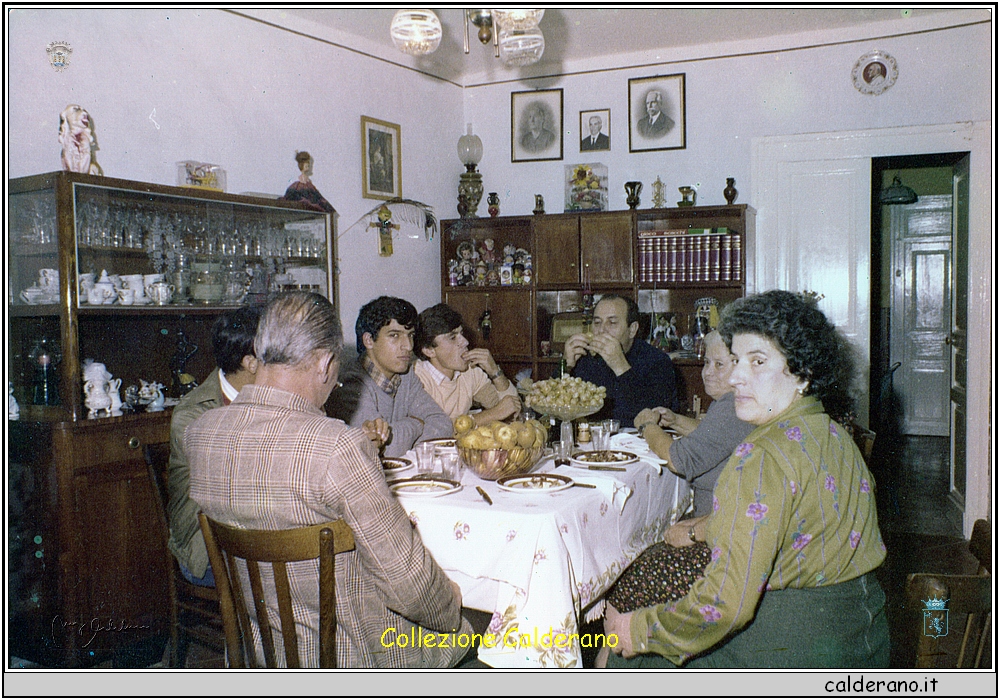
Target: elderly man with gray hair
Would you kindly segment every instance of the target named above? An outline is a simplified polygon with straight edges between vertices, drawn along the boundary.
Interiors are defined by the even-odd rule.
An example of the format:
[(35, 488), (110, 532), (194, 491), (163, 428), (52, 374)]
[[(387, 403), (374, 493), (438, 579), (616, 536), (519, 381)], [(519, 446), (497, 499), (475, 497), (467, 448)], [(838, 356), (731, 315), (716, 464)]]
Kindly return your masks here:
[(640, 135), (647, 138), (657, 138), (663, 136), (672, 129), (675, 122), (662, 111), (662, 92), (656, 89), (648, 91), (645, 97), (646, 116), (639, 120), (637, 128)]
[[(344, 519), (354, 533), (356, 549), (336, 557), (337, 613), (336, 645), (338, 666), (350, 668), (454, 667), (468, 650), (405, 646), (383, 643), (386, 630), (396, 629), (396, 635), (413, 634), (419, 628), (441, 632), (472, 632), (470, 624), (461, 616), (461, 591), (436, 564), (399, 503), (389, 491), (376, 450), (364, 432), (325, 415), (322, 407), (337, 384), (343, 338), (337, 311), (327, 299), (317, 294), (298, 292), (275, 296), (263, 313), (253, 347), (260, 366), (254, 384), (245, 385), (231, 405), (210, 410), (190, 425), (184, 435), (184, 450), (190, 461), (191, 495), (207, 516), (228, 525), (251, 529), (280, 530)], [(302, 667), (317, 665), (319, 606), (317, 562), (289, 564)], [(264, 593), (275, 621), (277, 603), (272, 593)], [(263, 662), (259, 641), (255, 640), (258, 659)]]

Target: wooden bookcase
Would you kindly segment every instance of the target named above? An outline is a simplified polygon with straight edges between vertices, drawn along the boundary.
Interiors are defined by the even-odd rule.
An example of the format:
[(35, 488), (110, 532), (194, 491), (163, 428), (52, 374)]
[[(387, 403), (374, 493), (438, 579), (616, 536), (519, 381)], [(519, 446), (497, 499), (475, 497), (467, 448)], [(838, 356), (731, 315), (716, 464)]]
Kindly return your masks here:
[[(636, 298), (643, 312), (676, 313), (679, 333), (686, 333), (695, 309), (695, 301), (703, 297), (716, 297), (722, 306), (746, 294), (747, 262), (753, 252), (754, 210), (746, 205), (729, 205), (604, 212), (572, 213), (536, 216), (456, 219), (441, 222), (442, 300), (462, 314), (472, 344), (488, 347), (510, 377), (528, 368), (535, 379), (548, 378), (558, 368), (560, 356), (541, 354), (541, 342), (551, 342), (551, 323), (554, 315), (581, 310), (585, 291), (597, 296), (613, 292)], [(730, 280), (700, 281), (640, 281), (643, 262), (639, 254), (640, 232), (727, 228), (742, 253)], [(487, 237), (494, 240), (494, 249), (502, 256), (506, 244), (531, 254), (532, 276), (527, 283), (509, 285), (481, 283), (464, 284), (450, 276), (450, 261), (459, 260), (459, 248), (481, 250)], [(701, 360), (674, 358), (680, 376), (685, 409), (690, 409), (694, 395), (701, 395), (703, 407), (711, 401), (704, 393), (700, 378)], [(489, 339), (483, 339), (479, 322), (488, 308), (492, 325)], [(641, 328), (639, 337), (648, 337), (648, 328)]]

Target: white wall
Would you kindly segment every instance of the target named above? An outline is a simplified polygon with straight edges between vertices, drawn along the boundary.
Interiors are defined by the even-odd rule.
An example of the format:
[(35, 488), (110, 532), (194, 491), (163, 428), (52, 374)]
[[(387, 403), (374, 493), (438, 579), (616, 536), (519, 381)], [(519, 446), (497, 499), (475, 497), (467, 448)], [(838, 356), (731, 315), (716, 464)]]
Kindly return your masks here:
[[(9, 12), (8, 70), (8, 175), (14, 177), (59, 169), (58, 114), (68, 102), (79, 102), (92, 113), (101, 150), (97, 156), (107, 175), (173, 185), (176, 160), (194, 159), (222, 164), (228, 172), (228, 190), (281, 193), (297, 173), (294, 150), (309, 150), (316, 159), (315, 184), (339, 211), (339, 261), (342, 317), (349, 340), (358, 307), (375, 296), (386, 292), (409, 299), (420, 309), (439, 300), (438, 240), (428, 243), (416, 226), (404, 223), (392, 258), (377, 257), (375, 233), (364, 222), (349, 228), (377, 202), (360, 198), (360, 115), (367, 115), (402, 125), (403, 195), (432, 205), (439, 218), (453, 218), (460, 167), (454, 145), (469, 120), (485, 143), (481, 169), (486, 191), (500, 192), (502, 215), (531, 213), (534, 193), (543, 193), (549, 213), (563, 211), (565, 165), (596, 160), (610, 167), (610, 207), (624, 210), (624, 181), (643, 181), (642, 208), (650, 205), (651, 183), (658, 176), (665, 182), (668, 206), (678, 199), (678, 185), (699, 186), (698, 204), (721, 204), (726, 177), (735, 177), (740, 202), (751, 202), (750, 141), (757, 136), (991, 120), (991, 25), (983, 24), (885, 39), (838, 42), (856, 33), (830, 32), (753, 44), (702, 46), (632, 56), (638, 68), (582, 73), (610, 62), (563, 66), (563, 76), (461, 88), (401, 67), (219, 10), (18, 10)], [(628, 78), (672, 73), (686, 73), (687, 146), (685, 150), (628, 153)], [(551, 87), (564, 88), (564, 161), (536, 163), (510, 163), (510, 92)], [(851, 83), (850, 71), (860, 55), (876, 47), (891, 53), (900, 64), (897, 85), (878, 97), (859, 94)], [(611, 108), (612, 152), (579, 154), (579, 110)], [(57, 38), (73, 46), (70, 68), (59, 74), (49, 66), (44, 46)]]
[[(348, 228), (378, 202), (361, 198), (360, 115), (366, 115), (401, 125), (403, 196), (432, 204), (441, 218), (455, 215), (453, 203), (460, 164), (454, 153), (462, 122), (460, 87), (218, 10), (33, 10), (10, 10), (8, 52), (8, 176), (13, 177), (59, 170), (58, 115), (68, 103), (79, 103), (91, 113), (100, 149), (97, 159), (108, 176), (165, 184), (176, 184), (176, 161), (191, 159), (221, 164), (227, 171), (229, 193), (251, 191), (281, 194), (298, 173), (293, 152), (307, 149), (316, 161), (313, 182), (339, 212), (340, 309), (349, 343), (359, 306), (379, 294), (392, 294), (411, 300), (419, 310), (439, 301), (439, 241), (426, 242), (421, 228), (403, 222), (390, 259), (377, 256), (377, 234), (367, 227), (368, 219)], [(44, 47), (55, 39), (71, 44), (70, 66), (60, 74), (51, 67)]]
[[(595, 161), (609, 166), (609, 196), (612, 209), (626, 209), (623, 183), (635, 179), (644, 183), (641, 208), (650, 206), (651, 184), (658, 175), (665, 184), (668, 207), (681, 198), (676, 187), (700, 184), (697, 204), (724, 204), (725, 177), (735, 177), (740, 202), (750, 202), (750, 144), (752, 137), (987, 120), (991, 120), (991, 26), (985, 24), (894, 38), (771, 52), (767, 43), (738, 47), (746, 53), (738, 57), (689, 60), (689, 55), (712, 55), (712, 47), (698, 46), (661, 54), (654, 64), (631, 68), (467, 88), (464, 99), (466, 116), (484, 140), (484, 156), (481, 165), (485, 190), (500, 192), (502, 214), (529, 214), (533, 208), (533, 193), (543, 193), (548, 213), (563, 211), (565, 165)], [(628, 79), (675, 73), (686, 74), (687, 149), (630, 154), (628, 140)], [(510, 163), (510, 92), (542, 88), (564, 89), (564, 161), (536, 163)], [(851, 71), (859, 57), (875, 47), (890, 53), (899, 63), (899, 77), (895, 85), (880, 96), (863, 95), (852, 86)], [(611, 108), (611, 152), (579, 153), (579, 111)], [(834, 42), (839, 36), (830, 32), (810, 38), (818, 42)], [(716, 55), (732, 54), (735, 47), (719, 45)], [(649, 61), (649, 56), (635, 56), (636, 63)]]

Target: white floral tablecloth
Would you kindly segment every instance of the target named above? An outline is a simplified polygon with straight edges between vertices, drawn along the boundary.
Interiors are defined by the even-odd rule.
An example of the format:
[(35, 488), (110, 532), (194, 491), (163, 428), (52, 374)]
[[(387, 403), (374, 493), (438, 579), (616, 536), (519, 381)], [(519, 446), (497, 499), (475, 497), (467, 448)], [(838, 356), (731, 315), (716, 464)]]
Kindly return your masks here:
[[(481, 480), (469, 470), (464, 471), (462, 491), (438, 497), (402, 495), (398, 498), (438, 563), (462, 589), (464, 606), (493, 613), (488, 633), (478, 651), (480, 660), (494, 667), (519, 668), (544, 667), (582, 667), (582, 645), (596, 645), (596, 639), (578, 636), (581, 613), (594, 604), (641, 551), (658, 540), (660, 533), (686, 509), (690, 501), (687, 484), (663, 467), (649, 452), (623, 471), (597, 471), (565, 466), (556, 468), (550, 458), (536, 466), (533, 472), (559, 473), (598, 487), (593, 489), (575, 487), (552, 493), (513, 493), (500, 489), (495, 482)], [(475, 488), (480, 485), (494, 502), (489, 506)]]

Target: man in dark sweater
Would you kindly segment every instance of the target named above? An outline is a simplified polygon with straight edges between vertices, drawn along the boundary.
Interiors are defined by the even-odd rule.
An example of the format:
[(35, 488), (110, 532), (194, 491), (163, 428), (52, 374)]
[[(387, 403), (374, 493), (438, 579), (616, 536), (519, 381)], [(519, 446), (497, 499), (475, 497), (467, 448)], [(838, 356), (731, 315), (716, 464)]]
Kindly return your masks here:
[(593, 334), (575, 334), (567, 340), (564, 350), (567, 366), (575, 376), (606, 388), (607, 392), (604, 408), (593, 418), (597, 419), (609, 417), (618, 419), (623, 427), (632, 425), (636, 415), (643, 409), (661, 406), (677, 410), (678, 406), (674, 366), (667, 355), (653, 348), (645, 341), (636, 337), (639, 326), (639, 310), (634, 300), (614, 294), (607, 294), (601, 298), (594, 310)]

